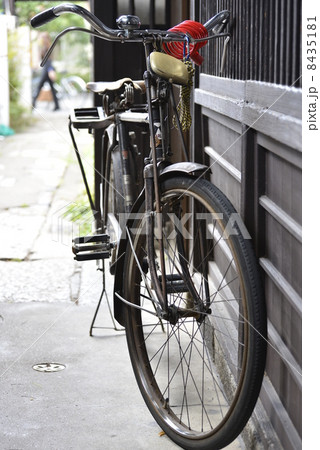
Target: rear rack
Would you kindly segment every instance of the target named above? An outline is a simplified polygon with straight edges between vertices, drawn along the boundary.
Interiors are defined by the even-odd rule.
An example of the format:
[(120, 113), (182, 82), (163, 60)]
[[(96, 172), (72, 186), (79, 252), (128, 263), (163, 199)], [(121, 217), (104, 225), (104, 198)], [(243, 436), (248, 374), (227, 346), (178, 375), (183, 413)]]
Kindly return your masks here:
[(101, 107), (89, 107), (87, 108), (77, 108), (72, 111), (69, 117), (69, 131), (73, 146), (79, 165), (86, 190), (91, 209), (94, 216), (100, 213), (99, 205), (95, 203), (91, 194), (86, 175), (82, 162), (81, 156), (77, 146), (73, 131), (73, 128), (78, 129), (88, 129), (88, 132), (91, 133), (95, 130), (102, 129), (106, 129), (111, 122), (108, 118), (103, 108)]
[(77, 129), (95, 129), (106, 128), (110, 122), (105, 113), (102, 107), (92, 107), (90, 108), (77, 108), (72, 111), (70, 118), (72, 125)]

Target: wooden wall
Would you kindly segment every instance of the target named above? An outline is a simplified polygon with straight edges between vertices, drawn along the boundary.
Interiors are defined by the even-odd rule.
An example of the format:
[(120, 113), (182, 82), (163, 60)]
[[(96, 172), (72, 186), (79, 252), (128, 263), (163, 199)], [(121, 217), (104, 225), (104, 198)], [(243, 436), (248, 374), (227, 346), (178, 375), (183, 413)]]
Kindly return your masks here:
[[(241, 19), (233, 27), (234, 33), (229, 44), (229, 65), (223, 77), (217, 75), (220, 61), (213, 63), (209, 61), (220, 55), (219, 45), (211, 45), (211, 50), (206, 49), (207, 62), (199, 72), (195, 97), (193, 140), (193, 157), (197, 160), (205, 160), (212, 167), (211, 179), (230, 199), (243, 218), (252, 236), (259, 262), (264, 284), (268, 313), (268, 354), (265, 378), (253, 420), (254, 433), (246, 433), (254, 448), (301, 449), (301, 240), (301, 157), (302, 153), (301, 130), (301, 98), (300, 79), (296, 80), (299, 57), (296, 53), (298, 44), (295, 39), (291, 47), (287, 43), (290, 36), (286, 32), (277, 44), (289, 54), (281, 53), (288, 63), (282, 65), (275, 50), (271, 45), (264, 52), (268, 51), (269, 64), (283, 73), (276, 76), (276, 71), (242, 70), (232, 71), (230, 64), (238, 62), (230, 57), (235, 48), (242, 48), (242, 65), (246, 66), (243, 46), (248, 40), (248, 33), (240, 27), (250, 28), (251, 20), (259, 21), (264, 13), (264, 22), (270, 24), (271, 15), (285, 7), (290, 14), (286, 20), (287, 26), (299, 27), (299, 2), (282, 1), (258, 2), (252, 8), (252, 1), (242, 1)], [(208, 2), (205, 10), (204, 2), (192, 1), (191, 7), (194, 17), (203, 23), (214, 13), (213, 4), (221, 3), (219, 9), (235, 8), (232, 13), (232, 21), (237, 22), (238, 1), (220, 2)], [(257, 46), (274, 39), (273, 34), (268, 40), (268, 33), (276, 33), (269, 25), (264, 31), (263, 41), (256, 42)], [(251, 42), (251, 50), (247, 52), (248, 66), (254, 66), (255, 53)], [(261, 81), (259, 74), (266, 73), (273, 77), (270, 81)]]

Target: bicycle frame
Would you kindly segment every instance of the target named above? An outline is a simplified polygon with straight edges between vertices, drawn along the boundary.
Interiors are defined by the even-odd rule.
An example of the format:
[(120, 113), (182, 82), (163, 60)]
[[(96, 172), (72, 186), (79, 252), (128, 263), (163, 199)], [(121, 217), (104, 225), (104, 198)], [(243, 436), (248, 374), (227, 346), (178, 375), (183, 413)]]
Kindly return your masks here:
[[(160, 188), (160, 180), (168, 174), (174, 174), (184, 173), (200, 175), (208, 171), (207, 166), (186, 161), (174, 164), (170, 163), (171, 150), (170, 145), (170, 131), (169, 108), (170, 102), (174, 113), (177, 115), (171, 83), (154, 75), (148, 67), (148, 59), (152, 50), (146, 44), (146, 61), (147, 69), (144, 74), (147, 101), (148, 119), (145, 113), (138, 113), (129, 111), (116, 113), (115, 117), (114, 134), (115, 139), (110, 145), (107, 155), (107, 168), (110, 167), (111, 153), (117, 144), (116, 135), (118, 138), (124, 171), (123, 178), (132, 176), (128, 163), (128, 149), (130, 149), (128, 131), (126, 127), (126, 123), (148, 123), (150, 139), (150, 155), (145, 159), (144, 176), (144, 189), (135, 205), (132, 204), (133, 194), (130, 190), (131, 184), (128, 180), (125, 184), (126, 191), (125, 196), (126, 212), (134, 215), (140, 208), (143, 199), (145, 199), (145, 212), (147, 244), (148, 251), (147, 256), (148, 264), (154, 288), (162, 310), (161, 314), (164, 319), (169, 318), (170, 312), (166, 292), (166, 283), (161, 283), (157, 275), (157, 269), (155, 265), (154, 231), (155, 225), (158, 230), (162, 229), (161, 219)], [(115, 294), (114, 298), (115, 308), (115, 317), (118, 322), (123, 323), (122, 318), (123, 302), (117, 296), (117, 286), (121, 284), (121, 277), (124, 251), (128, 243), (128, 237), (124, 231), (117, 253), (115, 277)], [(163, 249), (162, 234), (157, 237), (159, 245), (158, 251), (160, 255), (161, 272), (165, 275), (164, 253)], [(181, 141), (186, 155), (184, 140), (181, 127), (178, 127)], [(130, 219), (127, 223), (127, 227), (130, 231), (131, 224)], [(107, 181), (108, 183), (108, 173), (106, 173)]]
[[(166, 292), (166, 283), (159, 280), (155, 263), (154, 234), (154, 226), (156, 221), (158, 231), (162, 229), (161, 217), (160, 186), (161, 178), (168, 175), (184, 173), (201, 176), (208, 171), (208, 167), (195, 163), (189, 163), (185, 144), (174, 100), (172, 89), (172, 79), (167, 80), (163, 77), (152, 72), (149, 58), (154, 49), (161, 50), (166, 45), (174, 41), (179, 43), (184, 55), (192, 58), (193, 50), (197, 54), (197, 49), (204, 45), (208, 39), (224, 36), (226, 34), (219, 34), (229, 19), (229, 11), (224, 11), (211, 19), (204, 25), (199, 24), (203, 31), (202, 35), (195, 38), (188, 32), (179, 28), (166, 31), (152, 30), (139, 30), (140, 24), (139, 19), (135, 16), (121, 16), (117, 22), (120, 30), (110, 29), (91, 13), (78, 5), (62, 4), (40, 13), (31, 20), (32, 27), (37, 27), (54, 19), (64, 13), (72, 13), (80, 15), (93, 26), (93, 31), (82, 28), (72, 28), (62, 31), (56, 38), (47, 52), (41, 65), (45, 64), (51, 53), (58, 39), (67, 32), (76, 30), (88, 33), (106, 40), (125, 42), (142, 42), (145, 49), (146, 70), (143, 76), (146, 90), (148, 120), (150, 137), (150, 156), (145, 160), (144, 177), (145, 212), (147, 231), (147, 257), (153, 285), (162, 311), (160, 313), (164, 318), (170, 320), (170, 314)], [(124, 121), (134, 123), (138, 120), (128, 113), (116, 113), (114, 117), (115, 128), (111, 146), (103, 152), (103, 157), (107, 162), (106, 183), (110, 174), (111, 154), (115, 146), (115, 142), (118, 138), (121, 154), (123, 177), (124, 182), (125, 212), (129, 213), (135, 210), (133, 205), (135, 196), (131, 190), (129, 152), (129, 140)], [(169, 102), (171, 102), (178, 127), (186, 161), (170, 165), (170, 149)], [(80, 157), (74, 142), (77, 155), (91, 206), (98, 218), (98, 230), (102, 226), (104, 232), (104, 224), (100, 206), (93, 203), (86, 180)], [(163, 241), (162, 233), (158, 236), (159, 248), (159, 256), (161, 272), (165, 277)], [(104, 149), (109, 140), (105, 131), (103, 139)], [(208, 37), (209, 30), (215, 30), (217, 34)], [(121, 260), (121, 253), (118, 252), (117, 263)], [(116, 274), (122, 271), (117, 267)], [(75, 247), (75, 253), (81, 250)], [(166, 56), (176, 61), (172, 56)], [(187, 73), (186, 68), (180, 63), (184, 69)], [(103, 207), (107, 207), (106, 201)]]

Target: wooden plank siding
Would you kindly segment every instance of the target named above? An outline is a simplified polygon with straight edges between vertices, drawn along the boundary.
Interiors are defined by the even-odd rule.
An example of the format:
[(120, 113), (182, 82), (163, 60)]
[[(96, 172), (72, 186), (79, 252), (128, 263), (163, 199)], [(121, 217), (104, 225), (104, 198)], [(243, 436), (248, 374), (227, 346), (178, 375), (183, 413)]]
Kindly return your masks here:
[(252, 237), (260, 265), (265, 291), (268, 314), (268, 352), (266, 374), (251, 426), (256, 431), (247, 433), (248, 448), (301, 449), (301, 318), (302, 314), (301, 281), (302, 208), (301, 181), (302, 140), (301, 133), (300, 24), (301, 16), (301, 2), (297, 0), (246, 1), (230, 0), (203, 1), (193, 0), (190, 8), (194, 19), (203, 22), (220, 10), (229, 8), (232, 19), (232, 34), (228, 49), (226, 68), (221, 77), (219, 72), (222, 52), (222, 43), (210, 43), (202, 53), (206, 60), (199, 71), (194, 96), (193, 159), (207, 162), (211, 168), (211, 179), (229, 198), (243, 218)]
[[(203, 146), (211, 168), (211, 180), (226, 194), (243, 217), (253, 237), (263, 273), (268, 311), (269, 331), (269, 346), (267, 366), (268, 377), (278, 396), (277, 401), (281, 402), (291, 421), (290, 437), (301, 432), (301, 217), (301, 119), (288, 115), (286, 102), (282, 112), (280, 107), (268, 102), (253, 103), (249, 97), (254, 89), (254, 82), (240, 84), (235, 82), (240, 89), (234, 89), (233, 81), (201, 74), (199, 87), (195, 92), (195, 102), (200, 105), (207, 138)], [(288, 103), (295, 104), (294, 115), (300, 107), (301, 97), (301, 90), (284, 88), (282, 92), (288, 99)], [(251, 173), (247, 172), (246, 158), (252, 158)], [(276, 412), (271, 419), (278, 423), (282, 423), (281, 417)], [(283, 448), (299, 448), (297, 442), (288, 444)], [(256, 91), (263, 90), (264, 85), (256, 82)], [(288, 434), (288, 426), (280, 432)], [(265, 402), (271, 399), (265, 392)], [(236, 99), (235, 92), (244, 96)], [(222, 83), (224, 96), (219, 92)], [(267, 84), (266, 89), (271, 92), (271, 86)], [(279, 95), (279, 85), (274, 89)], [(281, 436), (284, 443), (288, 436)], [(280, 408), (274, 408), (279, 414)], [(273, 403), (276, 396), (272, 395)]]

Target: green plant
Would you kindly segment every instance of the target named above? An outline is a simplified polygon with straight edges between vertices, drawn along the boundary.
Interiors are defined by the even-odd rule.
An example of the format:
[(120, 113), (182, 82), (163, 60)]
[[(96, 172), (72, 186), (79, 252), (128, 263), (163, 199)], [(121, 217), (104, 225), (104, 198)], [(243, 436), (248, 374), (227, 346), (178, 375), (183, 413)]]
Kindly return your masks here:
[[(35, 1), (19, 1), (19, 0), (15, 2), (16, 8), (16, 12), (20, 25), (29, 25), (31, 18), (40, 12), (44, 10), (58, 5), (62, 3), (61, 1), (47, 1), (43, 2)], [(84, 26), (84, 21), (80, 16), (68, 14), (59, 16), (59, 20), (55, 20), (51, 22), (47, 23), (38, 30), (46, 31), (55, 35), (59, 32), (68, 27), (73, 26)], [(87, 42), (87, 36), (81, 34), (77, 34), (73, 39), (78, 42), (80, 41), (84, 43)], [(79, 4), (84, 7), (88, 8), (88, 4), (85, 4), (85, 2), (76, 2), (75, 0), (74, 4)]]
[(21, 104), (19, 91), (20, 92), (22, 85), (22, 81), (20, 75), (21, 70), (19, 66), (20, 62), (18, 49), (16, 44), (17, 40), (16, 31), (10, 31), (8, 35), (8, 49), (9, 71), (9, 86), (10, 108), (10, 127), (17, 131), (21, 130), (25, 126), (29, 125), (32, 121), (32, 118), (29, 110)]
[[(77, 71), (82, 78), (85, 76), (87, 71), (89, 76), (90, 58), (90, 39), (89, 35), (84, 33), (74, 32), (64, 36), (62, 41), (60, 41), (54, 51), (54, 60), (63, 62), (69, 53), (68, 64), (63, 69), (75, 75)], [(16, 12), (20, 25), (30, 26), (30, 19), (38, 13), (46, 9), (59, 5), (62, 1), (48, 1), (44, 2), (34, 1), (16, 1)], [(87, 25), (83, 19), (79, 16), (71, 14), (62, 14), (59, 19), (45, 24), (38, 29), (39, 32), (48, 32), (52, 40), (56, 37), (59, 32), (69, 27), (86, 27)], [(72, 2), (76, 4), (78, 3), (85, 8), (89, 8), (89, 2)]]
[(79, 235), (88, 235), (92, 234), (92, 227), (94, 222), (94, 218), (88, 201), (86, 197), (86, 192), (81, 193), (74, 202), (68, 205), (68, 206), (62, 216), (69, 221), (75, 223), (79, 228)]

